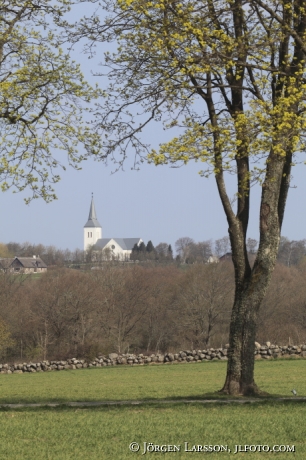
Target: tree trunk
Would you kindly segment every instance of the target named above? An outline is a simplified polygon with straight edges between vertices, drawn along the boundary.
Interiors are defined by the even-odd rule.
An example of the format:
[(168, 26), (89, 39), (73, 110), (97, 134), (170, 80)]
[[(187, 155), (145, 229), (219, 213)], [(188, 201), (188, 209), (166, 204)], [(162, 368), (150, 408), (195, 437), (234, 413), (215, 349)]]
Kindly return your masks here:
[[(283, 175), (283, 163), (274, 157), (267, 167), (267, 176), (262, 188), (262, 195), (260, 213), (260, 245), (254, 265), (251, 270), (247, 257), (245, 240), (246, 236), (242, 225), (230, 225), (230, 232), (234, 266), (235, 266), (235, 298), (231, 316), (227, 376), (222, 392), (233, 395), (250, 395), (260, 393), (254, 381), (254, 358), (257, 318), (259, 309), (268, 287), (275, 265), (279, 246), (282, 218), (281, 213), (280, 198), (285, 199), (280, 192), (282, 187)], [(288, 186), (283, 191), (287, 194)]]
[(254, 358), (256, 331), (256, 316), (263, 296), (259, 292), (252, 290), (249, 285), (242, 293), (239, 293), (236, 297), (232, 312), (230, 327), (230, 341), (228, 353), (228, 363), (226, 380), (222, 392), (233, 395), (251, 395), (259, 392), (254, 381)]

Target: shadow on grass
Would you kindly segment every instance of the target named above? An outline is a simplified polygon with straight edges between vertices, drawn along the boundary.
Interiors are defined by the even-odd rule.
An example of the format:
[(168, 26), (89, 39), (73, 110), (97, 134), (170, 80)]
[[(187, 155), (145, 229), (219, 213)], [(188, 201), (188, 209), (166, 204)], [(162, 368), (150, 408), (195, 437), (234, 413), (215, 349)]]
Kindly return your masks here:
[(135, 400), (125, 400), (105, 399), (97, 400), (89, 399), (80, 401), (76, 400), (68, 400), (65, 398), (57, 398), (21, 399), (0, 399), (0, 411), (7, 410), (31, 409), (35, 410), (44, 408), (52, 410), (65, 407), (69, 409), (73, 409), (82, 408), (86, 409), (118, 407), (144, 407), (148, 406), (153, 407), (167, 407), (185, 405), (196, 405), (200, 407), (215, 405), (222, 405), (226, 404), (230, 405), (261, 404), (272, 405), (277, 404), (306, 404), (306, 397), (297, 397), (285, 395), (264, 395), (266, 396), (257, 395), (253, 397), (233, 396), (229, 396), (218, 393), (212, 392), (199, 395), (194, 395), (189, 397), (177, 396), (162, 398), (143, 398)]
[[(172, 410), (186, 408), (186, 401), (176, 401), (176, 402), (165, 399), (166, 400), (148, 401), (142, 401), (139, 405), (132, 401), (127, 404), (121, 404), (115, 401), (110, 404), (85, 406), (79, 405), (69, 406), (68, 403), (61, 403), (55, 406), (44, 404), (37, 406), (21, 406), (17, 407), (5, 406), (0, 405), (0, 412), (29, 412), (33, 413), (46, 412), (65, 412), (88, 411), (97, 411), (95, 412), (105, 411), (109, 412), (111, 411), (122, 412), (134, 410), (141, 411), (152, 410), (156, 411)], [(261, 400), (251, 401), (245, 401), (245, 403), (240, 405), (240, 407), (256, 408), (264, 406), (266, 408), (273, 410), (284, 405), (289, 411), (306, 404), (306, 400), (270, 400)], [(189, 407), (192, 407), (198, 409), (208, 409), (212, 407), (219, 408), (224, 407), (226, 401), (227, 402), (226, 407), (237, 407), (237, 404), (233, 401), (212, 400), (204, 404), (198, 401), (190, 401)]]
[(266, 393), (249, 396), (234, 396), (221, 393), (217, 391), (198, 394), (186, 395), (170, 395), (165, 397), (151, 396), (142, 396), (138, 398), (128, 399), (121, 399), (109, 397), (102, 397), (98, 399), (97, 396), (93, 396), (83, 397), (79, 395), (80, 400), (76, 397), (59, 397), (54, 395), (49, 397), (45, 395), (25, 395), (19, 394), (17, 388), (14, 395), (8, 395), (0, 397), (0, 408), (4, 405), (10, 405), (22, 404), (27, 405), (31, 404), (44, 405), (50, 405), (55, 404), (57, 405), (78, 404), (80, 407), (83, 402), (85, 406), (96, 405), (130, 405), (156, 404), (160, 403), (165, 404), (177, 403), (188, 404), (197, 403), (201, 404), (210, 403), (248, 403), (274, 401), (286, 401), (306, 403), (306, 396), (294, 396), (290, 394), (270, 394)]

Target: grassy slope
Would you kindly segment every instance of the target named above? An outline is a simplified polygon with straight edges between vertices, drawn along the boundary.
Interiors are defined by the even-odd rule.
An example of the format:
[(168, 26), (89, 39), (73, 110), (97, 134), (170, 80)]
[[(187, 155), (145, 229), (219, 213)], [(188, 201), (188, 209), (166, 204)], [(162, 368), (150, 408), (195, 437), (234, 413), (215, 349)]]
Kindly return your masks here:
[[(180, 404), (167, 406), (157, 405), (84, 409), (28, 409), (0, 411), (0, 459), (115, 459), (140, 458), (142, 453), (131, 453), (128, 449), (129, 442), (152, 442), (158, 444), (183, 444), (187, 441), (191, 444), (226, 444), (234, 451), (234, 444), (296, 444), (296, 453), (272, 454), (265, 453), (213, 454), (213, 458), (246, 458), (251, 455), (252, 460), (274, 456), (278, 459), (296, 458), (301, 460), (306, 458), (306, 443), (304, 425), (306, 414), (306, 404), (299, 402), (282, 402), (270, 401), (248, 405), (228, 405), (214, 404), (206, 406)], [(24, 375), (0, 375), (0, 390), (1, 402), (33, 401), (38, 402), (48, 401), (129, 399), (199, 397), (221, 387), (225, 371), (224, 363), (211, 363), (187, 365), (110, 368)], [(256, 362), (256, 380), (263, 390), (279, 395), (290, 396), (290, 390), (295, 386), (300, 396), (306, 395), (305, 369), (306, 361), (302, 360)], [(190, 458), (193, 453), (181, 452), (177, 453), (152, 454), (156, 458)]]

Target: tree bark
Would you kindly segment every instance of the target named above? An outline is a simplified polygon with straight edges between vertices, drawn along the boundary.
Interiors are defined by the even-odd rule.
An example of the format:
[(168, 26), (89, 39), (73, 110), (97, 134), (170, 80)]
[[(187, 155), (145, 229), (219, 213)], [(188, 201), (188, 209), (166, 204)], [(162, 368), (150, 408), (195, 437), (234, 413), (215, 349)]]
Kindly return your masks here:
[(254, 287), (254, 283), (250, 282), (239, 292), (237, 292), (232, 312), (230, 327), (230, 345), (228, 353), (228, 365), (226, 379), (222, 392), (233, 395), (253, 395), (259, 392), (254, 380), (254, 357), (256, 333), (256, 320), (258, 311), (264, 295), (263, 293), (268, 284), (267, 279), (263, 277), (263, 282)]
[(262, 187), (262, 194), (260, 212), (260, 242), (257, 256), (253, 268), (250, 269), (249, 264), (240, 248), (245, 246), (245, 237), (239, 225), (229, 225), (235, 270), (235, 296), (230, 325), (230, 339), (228, 357), (228, 364), (226, 380), (221, 392), (233, 395), (251, 395), (259, 392), (254, 380), (254, 359), (257, 319), (257, 315), (271, 278), (275, 265), (278, 251), (283, 214), (289, 186), (289, 179), (284, 183), (284, 170), (289, 168), (287, 163), (291, 163), (291, 155), (288, 154), (286, 158), (279, 158), (271, 150), (268, 161), (265, 181)]

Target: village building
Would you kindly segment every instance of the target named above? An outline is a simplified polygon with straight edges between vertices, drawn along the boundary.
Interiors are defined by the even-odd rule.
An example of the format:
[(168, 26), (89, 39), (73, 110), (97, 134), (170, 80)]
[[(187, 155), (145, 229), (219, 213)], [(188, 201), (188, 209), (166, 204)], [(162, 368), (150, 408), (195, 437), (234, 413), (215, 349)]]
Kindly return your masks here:
[(218, 263), (220, 259), (215, 255), (210, 255), (209, 258), (208, 258), (206, 263), (210, 264), (213, 263)]
[(132, 250), (135, 245), (139, 246), (142, 242), (142, 238), (102, 238), (102, 228), (97, 218), (93, 197), (92, 196), (90, 207), (88, 220), (84, 226), (84, 251), (88, 252), (90, 249), (93, 253), (93, 259), (100, 259), (99, 255), (102, 255), (102, 259), (114, 259), (124, 261), (129, 261)]
[(226, 253), (218, 259), (221, 261), (232, 261), (232, 253), (230, 252), (228, 252)]
[(25, 257), (3, 258), (0, 259), (0, 270), (5, 272), (29, 274), (47, 272), (47, 266), (43, 260), (38, 256), (33, 255), (33, 257)]

